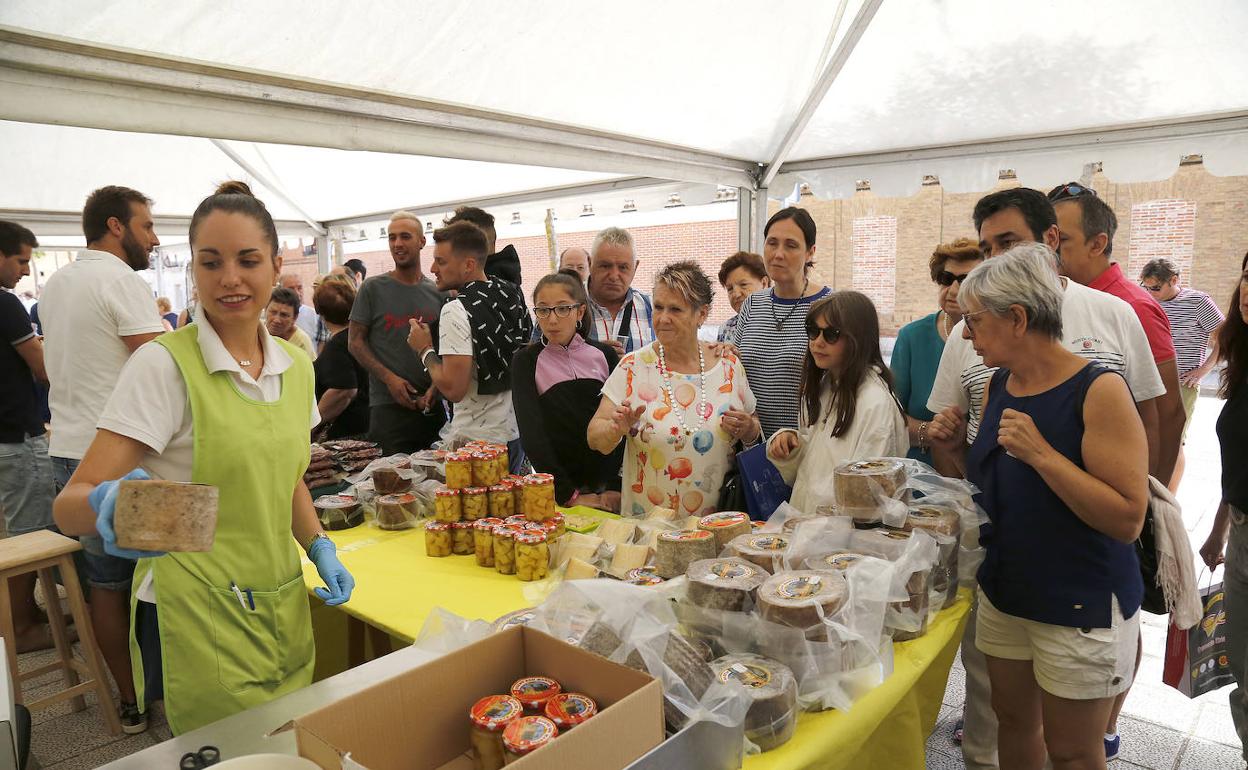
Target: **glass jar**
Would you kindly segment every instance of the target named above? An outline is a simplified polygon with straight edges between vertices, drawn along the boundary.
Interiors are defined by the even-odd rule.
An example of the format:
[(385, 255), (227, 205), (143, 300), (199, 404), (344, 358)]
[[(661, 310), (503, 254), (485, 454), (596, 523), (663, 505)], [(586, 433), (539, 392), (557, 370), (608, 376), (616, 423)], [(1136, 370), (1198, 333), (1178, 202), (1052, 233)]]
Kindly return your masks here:
[(511, 477), (507, 480), (511, 485), (513, 494), (514, 508), (513, 515), (523, 515), (524, 511), (524, 478), (520, 477)]
[(514, 514), (514, 499), (510, 484), (500, 483), (489, 487), (489, 515), (492, 517), (505, 518)]
[(556, 512), (554, 478), (551, 474), (532, 474), (525, 479), (524, 486), (524, 514), (530, 521), (544, 521), (554, 516)]
[(557, 513), (551, 518), (544, 522), (549, 541), (553, 541), (566, 534), (566, 527), (563, 515)]
[(508, 474), (510, 470), (510, 462), (509, 451), (506, 445), (497, 445), (494, 451), (494, 460), (498, 475), (500, 480)]
[(473, 481), (474, 486), (488, 487), (498, 482), (499, 477), (492, 452), (488, 450), (481, 450), (471, 454), (471, 461)]
[(471, 555), (475, 552), (474, 522), (461, 521), (450, 523), (452, 539), (452, 553), (456, 555)]
[(435, 491), (435, 520), (445, 522), (455, 522), (462, 520), (462, 501), (460, 489), (440, 488)]
[(468, 521), (475, 521), (489, 516), (488, 488), (484, 487), (474, 486), (462, 490), (461, 494), (462, 500), (462, 519)]
[(478, 700), (470, 710), (470, 719), (472, 726), (470, 739), (473, 751), (474, 769), (479, 770), (500, 770), (506, 763), (502, 738), (503, 732), (511, 722), (523, 716), (523, 707), (517, 699), (508, 695), (490, 695)]
[(514, 762), (547, 744), (557, 736), (559, 730), (552, 721), (542, 716), (528, 716), (514, 720), (504, 729), (503, 736), (504, 753), (508, 764)]
[(477, 565), (483, 567), (494, 567), (493, 544), (493, 528), (503, 523), (500, 519), (492, 518), (487, 518), (475, 521), (473, 534), (474, 542), (474, 552)]
[(522, 678), (513, 683), (510, 689), (511, 696), (516, 698), (524, 707), (526, 714), (537, 715), (542, 715), (547, 702), (554, 696), (562, 691), (560, 683), (552, 678), (544, 676), (531, 676)]
[(451, 523), (436, 521), (428, 521), (425, 526), (425, 539), (426, 555), (430, 557), (445, 557), (451, 555), (453, 546), (452, 542)]
[(460, 452), (447, 455), (445, 467), (446, 487), (453, 489), (461, 489), (472, 485), (472, 472), (471, 455)]
[(596, 715), (598, 708), (596, 702), (588, 696), (580, 693), (568, 693), (560, 692), (549, 699), (544, 708), (544, 715), (553, 722), (561, 733), (566, 731)]
[(547, 576), (549, 560), (549, 548), (546, 531), (542, 530), (526, 530), (515, 534), (515, 568), (517, 577), (523, 581), (532, 581), (542, 579)]
[(501, 574), (511, 575), (516, 573), (515, 550), (515, 542), (514, 537), (518, 530), (508, 525), (502, 525), (494, 527), (493, 553), (495, 570)]

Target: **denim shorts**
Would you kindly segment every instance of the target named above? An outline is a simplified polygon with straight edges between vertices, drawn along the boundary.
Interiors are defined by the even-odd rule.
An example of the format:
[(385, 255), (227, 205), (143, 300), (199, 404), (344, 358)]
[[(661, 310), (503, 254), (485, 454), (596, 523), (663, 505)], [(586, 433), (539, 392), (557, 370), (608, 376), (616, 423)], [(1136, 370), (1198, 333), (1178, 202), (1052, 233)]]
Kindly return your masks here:
[[(97, 535), (85, 535), (79, 537), (85, 560), (87, 582), (91, 587), (115, 591), (129, 591), (136, 562), (108, 554), (104, 551), (102, 539)], [(75, 459), (52, 457), (52, 466), (58, 494), (67, 484), (80, 461)]]
[(6, 528), (10, 537), (53, 527), (52, 504), (54, 493), (52, 473), (48, 451), (48, 439), (46, 435), (28, 437), (22, 443), (0, 443), (0, 506), (3, 510)]

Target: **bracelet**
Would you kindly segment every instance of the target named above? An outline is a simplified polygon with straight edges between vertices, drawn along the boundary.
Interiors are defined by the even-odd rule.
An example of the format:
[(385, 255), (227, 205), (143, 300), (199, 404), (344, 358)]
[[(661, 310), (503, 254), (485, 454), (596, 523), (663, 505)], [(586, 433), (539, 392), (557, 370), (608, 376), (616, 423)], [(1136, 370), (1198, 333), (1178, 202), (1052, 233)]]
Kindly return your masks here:
[(926, 450), (929, 448), (928, 435), (927, 437), (929, 422), (921, 422), (917, 431), (919, 446), (920, 450)]
[(421, 353), (420, 357), (420, 361), (423, 367), (424, 365), (427, 370), (428, 366), (426, 362), (427, 357), (434, 353), (434, 349), (431, 347)]

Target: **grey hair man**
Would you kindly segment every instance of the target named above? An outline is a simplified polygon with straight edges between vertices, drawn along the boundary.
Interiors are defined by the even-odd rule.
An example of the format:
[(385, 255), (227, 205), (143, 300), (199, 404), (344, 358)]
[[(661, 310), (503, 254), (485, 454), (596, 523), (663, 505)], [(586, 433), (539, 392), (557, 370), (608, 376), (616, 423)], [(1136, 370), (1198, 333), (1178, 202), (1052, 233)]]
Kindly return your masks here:
[(590, 270), (590, 254), (586, 249), (579, 247), (569, 247), (560, 252), (558, 270), (574, 270), (580, 277), (583, 284), (588, 281)]
[(613, 346), (620, 355), (637, 350), (654, 341), (652, 318), (652, 303), (650, 297), (632, 288), (639, 261), (636, 256), (633, 237), (626, 229), (609, 226), (595, 235), (590, 252), (590, 265), (589, 294), (591, 315), (590, 337)]

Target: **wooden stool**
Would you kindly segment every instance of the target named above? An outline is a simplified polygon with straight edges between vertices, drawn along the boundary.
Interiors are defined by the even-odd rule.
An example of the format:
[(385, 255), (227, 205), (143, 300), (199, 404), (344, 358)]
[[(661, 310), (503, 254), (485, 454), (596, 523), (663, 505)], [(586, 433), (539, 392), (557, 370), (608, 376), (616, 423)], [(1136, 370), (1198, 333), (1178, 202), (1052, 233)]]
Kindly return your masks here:
[[(26, 705), (33, 711), (70, 698), (72, 711), (81, 711), (86, 708), (84, 694), (92, 689), (96, 691), (105, 725), (113, 735), (121, 734), (121, 726), (104, 671), (103, 659), (95, 641), (91, 623), (71, 555), (82, 548), (78, 541), (47, 530), (43, 530), (0, 540), (0, 632), (10, 642), (4, 646), (15, 685), (14, 700), (23, 704), (22, 682), (58, 669), (63, 669), (65, 689)], [(37, 571), (47, 607), (47, 613), (59, 661), (27, 672), (19, 672), (9, 584), (9, 578)], [(86, 661), (75, 659), (60, 605), (53, 568), (59, 569), (67, 594), (69, 605)]]

